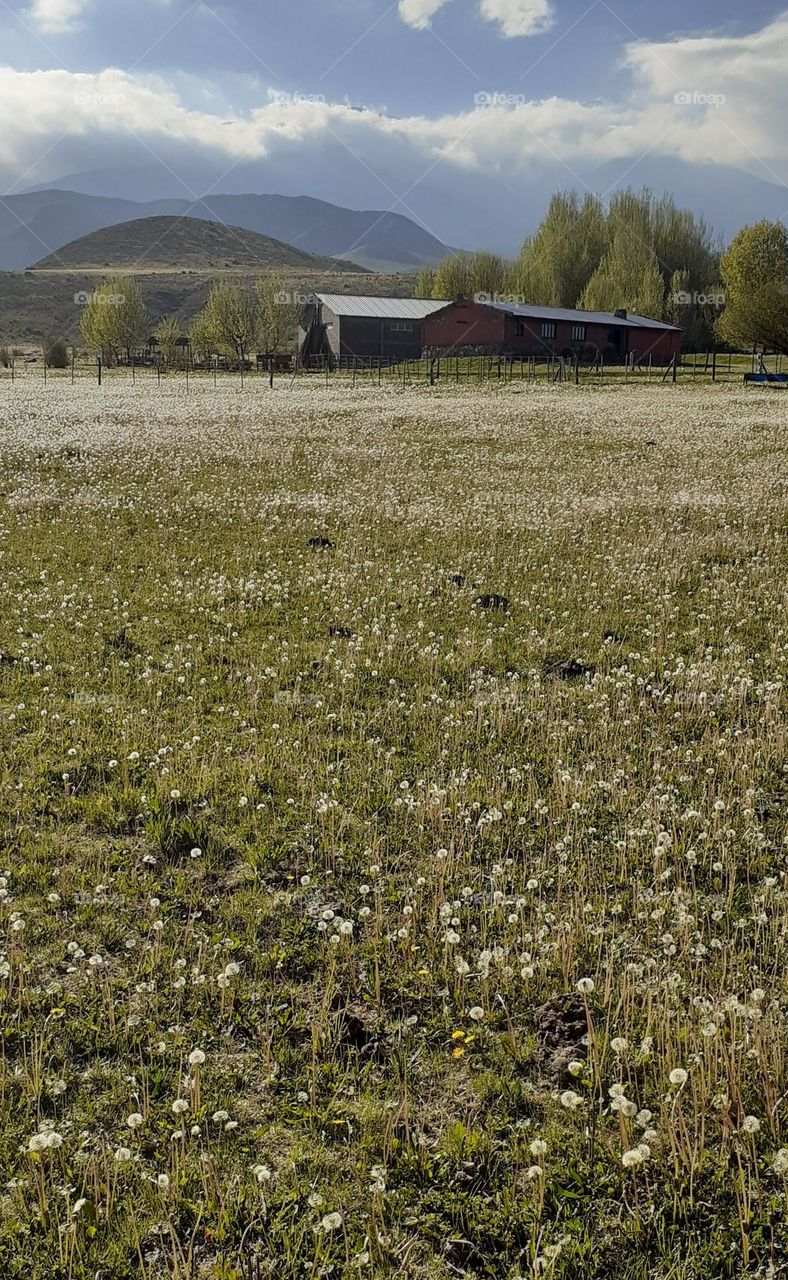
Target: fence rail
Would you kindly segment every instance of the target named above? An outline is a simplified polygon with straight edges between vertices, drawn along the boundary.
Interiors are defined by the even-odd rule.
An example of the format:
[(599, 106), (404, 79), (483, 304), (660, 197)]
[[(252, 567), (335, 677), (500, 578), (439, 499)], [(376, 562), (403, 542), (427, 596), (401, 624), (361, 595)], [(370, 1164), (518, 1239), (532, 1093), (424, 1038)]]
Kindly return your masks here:
[[(606, 364), (602, 361), (587, 365), (565, 358), (475, 356), (441, 357), (394, 362), (380, 358), (345, 357), (331, 363), (317, 356), (289, 370), (275, 370), (275, 381), (289, 385), (300, 379), (324, 378), (326, 386), (337, 383), (352, 385), (427, 386), (526, 383), (556, 383), (580, 386), (659, 385), (671, 383), (742, 383), (746, 373), (785, 373), (788, 367), (782, 355), (764, 357), (745, 354), (711, 352), (686, 356), (668, 365), (658, 365), (652, 362)], [(105, 382), (165, 386), (176, 382), (188, 391), (193, 387), (237, 387), (268, 382), (271, 374), (267, 368), (238, 369), (169, 367), (162, 363), (105, 367), (100, 360), (77, 360), (65, 369), (48, 368), (42, 361), (12, 359), (7, 366), (0, 365), (0, 385), (84, 385), (91, 382), (99, 386)]]

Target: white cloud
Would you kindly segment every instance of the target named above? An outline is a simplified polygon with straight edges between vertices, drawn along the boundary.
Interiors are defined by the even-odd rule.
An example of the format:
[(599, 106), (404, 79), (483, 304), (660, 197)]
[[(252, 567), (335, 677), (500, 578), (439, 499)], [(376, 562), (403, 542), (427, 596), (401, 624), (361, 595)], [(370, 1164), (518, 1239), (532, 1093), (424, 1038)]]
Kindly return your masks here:
[(399, 0), (399, 13), (404, 22), (417, 29), (425, 29), (429, 27), (430, 21), (434, 14), (446, 4), (449, 0)]
[[(501, 34), (510, 38), (536, 35), (548, 30), (554, 23), (554, 10), (552, 0), (479, 0), (479, 11), (483, 20), (498, 24)], [(417, 29), (428, 29), (432, 17), (450, 0), (399, 0), (399, 12), (402, 19), (409, 25)]]
[(33, 0), (28, 13), (29, 18), (41, 31), (50, 34), (59, 34), (71, 32), (88, 5), (90, 0)]
[(480, 0), (480, 12), (484, 19), (498, 24), (502, 35), (510, 38), (531, 36), (543, 33), (553, 25), (555, 15), (552, 0)]
[(354, 162), (401, 190), (440, 163), (442, 176), (469, 174), (496, 180), (524, 178), (539, 166), (560, 164), (567, 186), (576, 175), (608, 161), (620, 161), (622, 176), (644, 155), (674, 157), (697, 164), (737, 165), (771, 181), (788, 178), (788, 135), (784, 129), (785, 99), (784, 67), (788, 64), (788, 13), (755, 36), (733, 40), (705, 38), (629, 46), (626, 62), (635, 77), (631, 93), (624, 99), (588, 103), (557, 97), (535, 102), (516, 97), (486, 106), (469, 102), (466, 110), (433, 119), (422, 115), (394, 117), (382, 111), (299, 97), (271, 102), (261, 89), (259, 107), (244, 114), (225, 115), (193, 108), (171, 84), (160, 78), (108, 69), (96, 75), (72, 74), (63, 70), (22, 72), (0, 67), (0, 170), (24, 177), (27, 185), (92, 167), (110, 146), (120, 152), (125, 138), (140, 137), (152, 152), (189, 158), (210, 154), (227, 165), (289, 155), (295, 164), (312, 149), (331, 153), (348, 171)]

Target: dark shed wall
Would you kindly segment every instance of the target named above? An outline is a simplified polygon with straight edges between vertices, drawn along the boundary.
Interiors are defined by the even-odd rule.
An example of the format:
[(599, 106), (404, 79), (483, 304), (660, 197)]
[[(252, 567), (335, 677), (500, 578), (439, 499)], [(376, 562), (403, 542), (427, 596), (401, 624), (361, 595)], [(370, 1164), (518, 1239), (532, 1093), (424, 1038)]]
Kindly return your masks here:
[(419, 320), (394, 320), (386, 318), (366, 318), (342, 316), (340, 320), (341, 345), (340, 354), (349, 357), (395, 359), (417, 358), (421, 355), (423, 322)]
[(326, 328), (326, 336), (334, 356), (394, 360), (419, 358), (422, 352), (423, 338), (423, 320), (399, 320), (377, 317), (355, 317), (336, 314), (323, 303), (322, 310), (322, 321)]

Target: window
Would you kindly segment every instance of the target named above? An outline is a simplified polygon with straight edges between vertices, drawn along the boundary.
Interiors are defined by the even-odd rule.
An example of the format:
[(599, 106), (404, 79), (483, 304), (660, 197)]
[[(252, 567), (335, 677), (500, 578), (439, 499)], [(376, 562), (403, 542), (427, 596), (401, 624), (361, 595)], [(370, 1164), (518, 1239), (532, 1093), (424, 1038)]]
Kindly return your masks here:
[(545, 339), (554, 339), (556, 336), (556, 323), (554, 322), (546, 321), (541, 323), (541, 337)]
[(524, 323), (522, 320), (515, 321), (514, 332), (515, 336), (524, 336), (525, 332), (525, 328)]
[(586, 325), (574, 325), (572, 328), (572, 341), (583, 342), (586, 340)]
[(392, 331), (401, 332), (412, 332), (412, 326), (410, 323), (402, 322), (394, 322), (391, 326)]

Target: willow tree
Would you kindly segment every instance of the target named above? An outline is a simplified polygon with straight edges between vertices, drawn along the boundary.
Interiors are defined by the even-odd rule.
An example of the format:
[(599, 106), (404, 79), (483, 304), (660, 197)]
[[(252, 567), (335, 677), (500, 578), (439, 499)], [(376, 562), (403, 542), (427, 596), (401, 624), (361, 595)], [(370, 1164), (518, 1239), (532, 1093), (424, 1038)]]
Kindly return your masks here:
[(124, 351), (128, 360), (133, 350), (144, 342), (148, 331), (148, 316), (139, 285), (131, 276), (117, 276), (104, 281), (91, 295), (84, 309), (81, 320), (81, 329), (83, 340), (88, 347), (116, 358)]
[(254, 346), (257, 328), (257, 314), (254, 296), (233, 280), (224, 280), (216, 283), (212, 288), (201, 316), (203, 331), (214, 352), (223, 354), (235, 359), (242, 367)]
[(788, 231), (783, 223), (763, 220), (753, 226), (742, 228), (721, 261), (721, 273), (726, 301), (725, 309), (717, 322), (717, 332), (724, 341), (734, 346), (749, 346), (784, 352), (788, 349)]
[(526, 239), (511, 272), (513, 290), (526, 302), (536, 305), (574, 307), (586, 285), (598, 266), (608, 246), (608, 236), (604, 212), (600, 200), (589, 193), (581, 201), (575, 192), (560, 192), (552, 197), (547, 212), (535, 234)]

